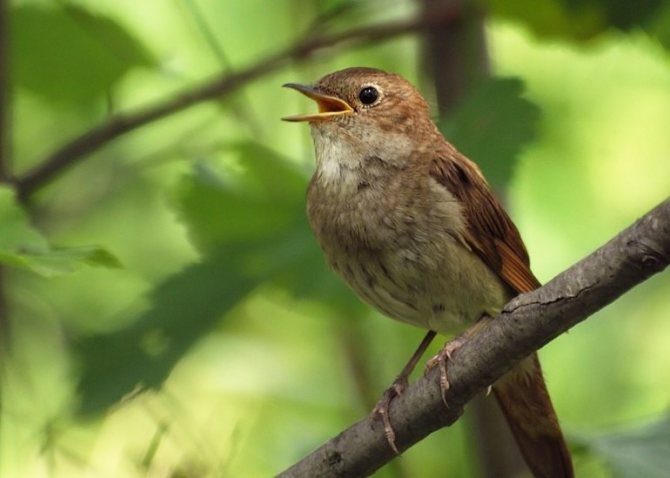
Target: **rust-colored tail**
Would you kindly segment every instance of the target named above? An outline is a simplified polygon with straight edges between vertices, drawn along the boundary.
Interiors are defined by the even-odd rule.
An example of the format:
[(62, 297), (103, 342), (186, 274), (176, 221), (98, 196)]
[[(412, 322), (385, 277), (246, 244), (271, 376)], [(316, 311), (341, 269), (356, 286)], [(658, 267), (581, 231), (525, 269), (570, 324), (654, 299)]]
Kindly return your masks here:
[(523, 456), (535, 478), (573, 478), (574, 474), (571, 459), (545, 384), (537, 354), (533, 354), (518, 365), (494, 385), (494, 392)]

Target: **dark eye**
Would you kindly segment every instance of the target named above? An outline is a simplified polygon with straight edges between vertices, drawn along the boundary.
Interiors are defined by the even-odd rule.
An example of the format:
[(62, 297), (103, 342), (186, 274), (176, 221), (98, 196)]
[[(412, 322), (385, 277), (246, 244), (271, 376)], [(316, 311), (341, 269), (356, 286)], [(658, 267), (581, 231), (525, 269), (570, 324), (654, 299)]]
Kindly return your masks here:
[(371, 86), (367, 86), (362, 89), (359, 94), (359, 99), (362, 103), (366, 105), (370, 105), (374, 103), (379, 97), (379, 93), (377, 89)]

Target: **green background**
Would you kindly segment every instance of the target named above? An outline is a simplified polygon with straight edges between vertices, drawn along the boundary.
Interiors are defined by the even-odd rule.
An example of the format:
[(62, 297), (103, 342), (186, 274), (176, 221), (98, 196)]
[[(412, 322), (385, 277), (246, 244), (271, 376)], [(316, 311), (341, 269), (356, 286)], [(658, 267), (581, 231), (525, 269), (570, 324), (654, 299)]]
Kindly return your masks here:
[[(312, 110), (309, 100), (279, 86), (287, 82), (309, 83), (334, 70), (353, 65), (374, 66), (403, 74), (424, 92), (446, 136), (480, 165), (507, 205), (527, 244), (535, 273), (544, 282), (579, 260), (668, 196), (670, 188), (670, 5), (664, 1), (482, 0), (471, 6), (484, 14), (492, 77), (472, 85), (461, 101), (438, 117), (433, 82), (422, 61), (424, 41), (417, 32), (375, 43), (339, 44), (268, 73), (219, 99), (202, 103), (124, 135), (77, 162), (20, 202), (11, 179), (0, 184), (0, 259), (6, 308), (1, 322), (0, 477), (220, 476), (261, 477), (276, 474), (368, 412), (412, 352), (424, 332), (390, 321), (365, 307), (326, 268), (304, 217), (304, 192), (314, 162), (308, 126), (280, 122), (280, 117)], [(250, 66), (300, 39), (411, 18), (420, 8), (417, 1), (311, 1), (151, 0), (27, 1), (9, 1), (9, 49), (11, 169), (18, 179), (64, 143), (115, 115), (167, 100), (211, 78)], [(670, 383), (670, 277), (666, 272), (646, 282), (540, 351), (552, 398), (574, 452), (578, 477), (661, 477), (670, 469)], [(455, 426), (435, 433), (377, 473), (382, 477), (479, 476), (467, 414)]]

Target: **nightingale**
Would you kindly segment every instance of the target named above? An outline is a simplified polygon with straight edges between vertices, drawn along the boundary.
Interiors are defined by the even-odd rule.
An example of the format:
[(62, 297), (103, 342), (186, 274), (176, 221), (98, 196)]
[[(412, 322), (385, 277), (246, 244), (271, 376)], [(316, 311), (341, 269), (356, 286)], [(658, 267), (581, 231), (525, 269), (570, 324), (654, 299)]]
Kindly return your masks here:
[[(530, 269), (528, 254), (517, 229), (490, 188), (477, 165), (454, 148), (439, 132), (420, 93), (402, 76), (367, 67), (353, 67), (328, 74), (313, 85), (285, 84), (315, 101), (319, 112), (283, 118), (288, 121), (309, 122), (315, 150), (316, 168), (307, 191), (308, 220), (329, 264), (363, 300), (388, 317), (429, 330), (423, 342), (374, 410), (382, 415), (389, 442), (395, 450), (393, 431), (388, 420), (388, 407), (394, 395), (401, 393), (415, 364), (436, 333), (448, 335), (460, 334), (473, 324), (485, 324), (514, 296), (541, 286)], [(573, 477), (572, 462), (543, 378), (537, 354), (533, 353), (493, 385), (493, 391), (528, 466), (536, 478)], [(445, 364), (459, 345), (459, 340), (449, 343), (428, 365), (439, 365), (443, 392), (448, 386)]]

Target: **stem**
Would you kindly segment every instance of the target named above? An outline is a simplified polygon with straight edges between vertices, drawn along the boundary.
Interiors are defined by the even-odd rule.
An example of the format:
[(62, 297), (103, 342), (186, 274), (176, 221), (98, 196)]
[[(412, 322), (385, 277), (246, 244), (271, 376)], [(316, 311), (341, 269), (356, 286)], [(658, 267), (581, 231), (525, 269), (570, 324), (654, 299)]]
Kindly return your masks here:
[[(216, 58), (223, 74), (230, 74), (233, 70), (231, 63), (222, 46), (215, 36), (214, 31), (210, 27), (205, 16), (195, 0), (182, 0), (204, 40)], [(242, 92), (231, 102), (230, 107), (234, 115), (248, 127), (250, 132), (255, 136), (260, 136), (262, 133), (261, 125), (256, 114), (253, 110), (250, 103)]]

